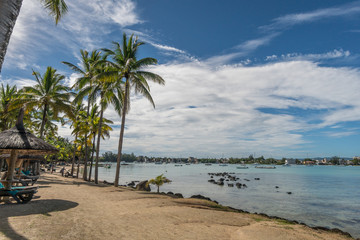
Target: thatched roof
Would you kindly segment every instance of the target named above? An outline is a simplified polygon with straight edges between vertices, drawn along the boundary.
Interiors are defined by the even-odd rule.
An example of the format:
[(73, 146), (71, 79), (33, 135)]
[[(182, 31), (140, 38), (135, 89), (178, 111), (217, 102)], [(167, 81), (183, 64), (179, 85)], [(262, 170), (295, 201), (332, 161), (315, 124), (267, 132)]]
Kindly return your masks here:
[[(42, 155), (18, 155), (18, 159), (28, 160), (37, 161), (35, 160), (39, 161), (44, 160), (44, 156)], [(10, 154), (8, 153), (6, 154), (2, 154), (0, 155), (0, 159), (6, 159), (10, 158)]]
[(6, 130), (0, 133), (0, 153), (10, 153), (11, 149), (22, 150), (18, 152), (23, 154), (40, 155), (45, 154), (54, 153), (58, 152), (58, 149), (41, 139), (37, 137), (30, 132), (25, 129), (23, 125), (23, 116), (25, 110), (21, 109), (16, 125), (16, 126), (8, 130)]

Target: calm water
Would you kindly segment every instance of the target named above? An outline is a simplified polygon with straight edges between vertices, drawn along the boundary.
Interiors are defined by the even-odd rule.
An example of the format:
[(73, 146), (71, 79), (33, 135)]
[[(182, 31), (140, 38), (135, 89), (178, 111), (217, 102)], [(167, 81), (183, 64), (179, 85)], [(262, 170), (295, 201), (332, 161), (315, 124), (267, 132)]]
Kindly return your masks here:
[[(345, 167), (337, 166), (295, 166), (287, 167), (279, 166), (275, 169), (258, 169), (249, 164), (249, 169), (237, 169), (236, 165), (220, 166), (216, 164), (209, 166), (202, 164), (177, 166), (170, 164), (157, 165), (153, 164), (131, 164), (120, 168), (120, 184), (125, 184), (135, 180), (146, 180), (162, 174), (174, 182), (161, 186), (159, 191), (181, 193), (186, 197), (196, 194), (201, 194), (217, 201), (221, 204), (252, 212), (263, 213), (305, 223), (311, 226), (322, 226), (332, 228), (338, 228), (351, 234), (355, 238), (360, 238), (360, 167), (349, 166)], [(220, 186), (207, 182), (211, 178), (207, 173), (231, 172), (241, 179), (237, 182), (245, 183), (248, 187), (244, 189), (239, 189), (235, 187)], [(111, 169), (99, 168), (99, 179), (114, 182), (116, 162)], [(151, 190), (157, 191), (154, 185)], [(256, 182), (254, 178), (261, 178)], [(286, 192), (292, 192), (291, 196)], [(243, 180), (248, 178), (250, 181)]]

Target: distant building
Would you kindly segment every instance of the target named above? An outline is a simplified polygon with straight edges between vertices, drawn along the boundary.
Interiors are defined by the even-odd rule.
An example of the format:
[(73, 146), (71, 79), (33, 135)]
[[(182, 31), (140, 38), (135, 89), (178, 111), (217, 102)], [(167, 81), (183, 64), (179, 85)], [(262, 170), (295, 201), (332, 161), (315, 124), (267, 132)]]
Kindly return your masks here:
[(188, 163), (192, 163), (197, 164), (198, 162), (197, 158), (191, 157), (189, 157), (187, 161)]
[(285, 164), (296, 164), (296, 159), (286, 159), (285, 162)]
[(360, 160), (360, 156), (355, 156), (354, 155), (353, 160)]

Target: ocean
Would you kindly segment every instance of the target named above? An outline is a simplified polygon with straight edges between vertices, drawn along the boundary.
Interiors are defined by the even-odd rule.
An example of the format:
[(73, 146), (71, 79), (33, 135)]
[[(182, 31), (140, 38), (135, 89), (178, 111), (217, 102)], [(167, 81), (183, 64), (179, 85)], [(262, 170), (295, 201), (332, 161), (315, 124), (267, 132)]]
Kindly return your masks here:
[[(120, 184), (126, 184), (132, 181), (148, 180), (162, 174), (173, 181), (160, 187), (161, 192), (181, 193), (185, 197), (200, 194), (218, 202), (223, 205), (255, 213), (264, 213), (271, 216), (276, 216), (305, 223), (310, 226), (319, 226), (331, 228), (337, 228), (350, 233), (354, 238), (360, 238), (360, 166), (310, 166), (291, 165), (290, 167), (278, 166), (274, 169), (265, 169), (255, 168), (255, 165), (247, 165), (249, 169), (236, 169), (237, 165), (221, 166), (215, 163), (208, 167), (204, 164), (197, 164), (177, 166), (173, 164), (165, 164), (159, 165), (151, 163), (143, 164), (138, 164), (121, 165), (120, 176)], [(239, 178), (236, 182), (247, 184), (247, 188), (228, 187), (227, 182), (222, 187), (207, 181), (211, 179), (209, 173), (219, 173), (227, 172)], [(99, 167), (99, 179), (114, 182), (116, 162), (110, 169)], [(156, 186), (151, 186), (153, 191), (157, 191)], [(214, 177), (215, 181), (220, 177)]]

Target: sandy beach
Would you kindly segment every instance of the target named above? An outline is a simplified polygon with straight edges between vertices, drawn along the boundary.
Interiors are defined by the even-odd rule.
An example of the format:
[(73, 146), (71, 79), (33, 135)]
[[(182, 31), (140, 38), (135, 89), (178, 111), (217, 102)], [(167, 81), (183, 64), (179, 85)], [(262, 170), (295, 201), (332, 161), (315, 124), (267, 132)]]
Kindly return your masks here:
[(320, 230), (316, 230), (302, 225), (290, 223), (282, 220), (270, 219), (259, 215), (235, 212), (207, 200), (174, 198), (169, 196), (133, 190), (125, 187), (116, 188), (108, 185), (88, 183), (81, 180), (61, 177), (57, 174), (43, 174), (38, 182), (39, 190), (35, 198), (29, 204), (0, 204), (0, 239), (137, 239), (271, 239), (293, 240), (332, 239), (338, 240), (350, 238), (341, 234)]

